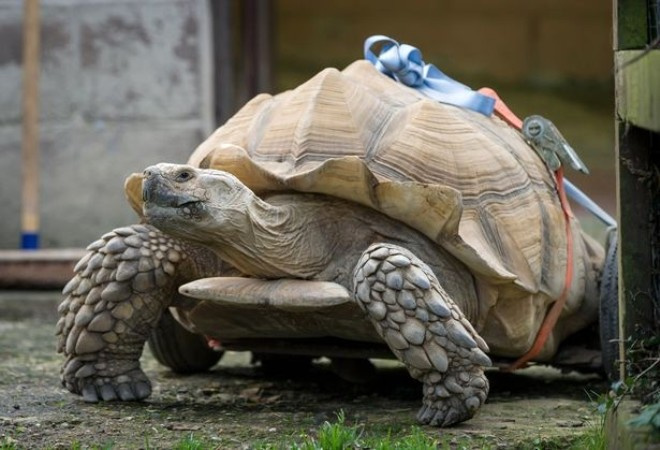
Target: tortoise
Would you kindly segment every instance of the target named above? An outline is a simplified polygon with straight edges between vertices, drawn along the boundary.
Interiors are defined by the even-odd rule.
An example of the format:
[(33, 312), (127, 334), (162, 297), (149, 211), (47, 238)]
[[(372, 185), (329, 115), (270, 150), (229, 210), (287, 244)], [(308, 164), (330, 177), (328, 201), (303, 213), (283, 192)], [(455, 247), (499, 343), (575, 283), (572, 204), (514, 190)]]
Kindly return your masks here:
[[(567, 262), (566, 225), (553, 174), (518, 132), (497, 118), (435, 102), (381, 74), (367, 61), (357, 61), (342, 71), (327, 68), (297, 88), (277, 95), (259, 94), (196, 149), (186, 164), (157, 164), (129, 177), (124, 186), (130, 204), (140, 217), (140, 223), (113, 230), (89, 246), (64, 290), (57, 329), (59, 350), (67, 357), (60, 374), (64, 387), (88, 401), (139, 400), (150, 396), (152, 386), (138, 364), (144, 345), (167, 319), (169, 326), (154, 345), (158, 359), (180, 369), (201, 370), (213, 365), (220, 356), (199, 349), (202, 335), (227, 348), (281, 351), (298, 345), (329, 356), (362, 356), (369, 349), (388, 347), (387, 353), (401, 361), (414, 379), (423, 383), (423, 403), (416, 418), (425, 425), (448, 426), (471, 418), (487, 398), (489, 384), (483, 370), (492, 365), (491, 357), (517, 358), (531, 347), (548, 308), (562, 293)], [(561, 316), (535, 361), (551, 361), (563, 340), (596, 322), (598, 315), (598, 286), (605, 256), (602, 246), (583, 232), (577, 219), (570, 218), (574, 275)]]

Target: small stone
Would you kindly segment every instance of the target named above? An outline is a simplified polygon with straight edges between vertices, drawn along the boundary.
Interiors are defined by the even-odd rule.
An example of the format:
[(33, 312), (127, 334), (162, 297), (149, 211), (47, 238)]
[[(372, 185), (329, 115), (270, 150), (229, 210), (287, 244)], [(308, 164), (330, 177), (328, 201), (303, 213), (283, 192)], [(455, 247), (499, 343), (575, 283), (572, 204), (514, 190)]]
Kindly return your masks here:
[(456, 321), (448, 321), (445, 326), (448, 332), (448, 337), (458, 345), (469, 349), (477, 347), (476, 343), (461, 324)]
[(407, 267), (411, 265), (411, 261), (406, 257), (405, 256), (400, 254), (396, 254), (388, 258), (388, 262), (399, 268)]
[(92, 319), (94, 317), (93, 308), (88, 305), (83, 305), (78, 311), (75, 318), (74, 323), (77, 326), (83, 327), (87, 325)]
[(111, 332), (104, 333), (102, 336), (103, 340), (109, 343), (116, 343), (118, 340), (118, 336), (115, 332), (109, 331)]
[(399, 350), (403, 350), (409, 348), (409, 344), (403, 337), (399, 332), (392, 329), (388, 329), (384, 334), (384, 339), (389, 345), (395, 349)]
[(368, 312), (374, 320), (380, 321), (386, 316), (387, 310), (386, 306), (380, 302), (372, 302), (367, 305)]
[(96, 333), (91, 333), (86, 330), (82, 330), (76, 344), (75, 349), (75, 353), (79, 354), (92, 353), (98, 352), (99, 350), (103, 349), (106, 345), (100, 335)]
[(394, 271), (387, 274), (386, 278), (386, 282), (387, 286), (391, 288), (391, 289), (400, 290), (403, 288), (403, 279), (401, 275), (398, 271)]
[(414, 310), (416, 307), (416, 301), (412, 292), (407, 290), (403, 290), (398, 293), (397, 297), (397, 301), (402, 308), (409, 310)]
[(408, 342), (414, 345), (420, 345), (424, 342), (425, 336), (425, 327), (422, 323), (415, 319), (407, 319), (401, 326), (401, 332)]
[(424, 370), (430, 369), (432, 366), (426, 354), (423, 349), (417, 346), (414, 346), (402, 352), (402, 357), (405, 362), (410, 365), (414, 367), (415, 369)]
[(408, 270), (405, 276), (407, 280), (414, 284), (416, 286), (422, 289), (430, 289), (430, 284), (429, 280), (422, 270), (417, 267), (413, 265)]
[(128, 302), (122, 302), (115, 307), (111, 312), (113, 317), (122, 320), (127, 320), (131, 318), (134, 312), (133, 306)]
[(111, 330), (116, 322), (108, 311), (104, 311), (94, 317), (87, 327), (89, 331), (104, 333)]
[(120, 253), (126, 249), (126, 245), (121, 237), (114, 237), (108, 241), (105, 247), (106, 252), (115, 254)]
[(386, 247), (380, 247), (370, 253), (370, 257), (375, 258), (381, 260), (389, 256), (389, 249)]
[(111, 282), (104, 288), (101, 294), (101, 298), (106, 301), (111, 302), (119, 302), (129, 297), (132, 293), (131, 287), (129, 283), (123, 282)]
[(425, 301), (428, 308), (431, 312), (438, 316), (442, 318), (447, 318), (451, 316), (451, 311), (438, 292), (431, 290), (430, 295)]

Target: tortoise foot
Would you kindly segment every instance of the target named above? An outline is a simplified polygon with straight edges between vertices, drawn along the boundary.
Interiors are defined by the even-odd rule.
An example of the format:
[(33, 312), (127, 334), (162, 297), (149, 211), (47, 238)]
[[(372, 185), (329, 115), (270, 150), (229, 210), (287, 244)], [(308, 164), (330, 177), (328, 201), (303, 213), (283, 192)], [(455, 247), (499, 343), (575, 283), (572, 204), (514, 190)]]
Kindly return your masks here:
[(447, 426), (469, 419), (484, 402), (488, 391), (488, 383), (482, 370), (492, 363), (486, 354), (488, 347), (443, 288), (429, 267), (407, 250), (391, 244), (374, 244), (366, 251), (354, 271), (354, 295), (361, 308), (366, 312), (377, 331), (400, 361), (404, 363), (412, 377), (424, 383), (424, 405), (418, 417), (422, 423), (440, 426)]
[(89, 253), (80, 260), (74, 269), (75, 275), (63, 290), (65, 298), (59, 307), (60, 318), (57, 325), (58, 351), (67, 356), (61, 371), (61, 382), (69, 391), (83, 396), (86, 401), (113, 400), (138, 400), (147, 397), (151, 391), (150, 384), (138, 364), (146, 340), (164, 310), (176, 295), (175, 270), (186, 255), (178, 243), (149, 226), (133, 225), (114, 230), (89, 246)]
[(443, 375), (437, 372), (432, 372), (425, 377), (424, 386), (424, 394), (423, 404), (416, 417), (420, 423), (434, 426), (445, 427), (470, 419), (486, 400), (489, 387), (489, 383), (482, 370), (478, 369), (470, 372), (462, 372)]
[(107, 362), (90, 361), (79, 358), (71, 358), (65, 364), (62, 371), (62, 384), (71, 392), (82, 396), (84, 401), (94, 403), (101, 401), (136, 401), (146, 399), (151, 393), (151, 384), (147, 377), (141, 369), (137, 361), (125, 361), (111, 360)]

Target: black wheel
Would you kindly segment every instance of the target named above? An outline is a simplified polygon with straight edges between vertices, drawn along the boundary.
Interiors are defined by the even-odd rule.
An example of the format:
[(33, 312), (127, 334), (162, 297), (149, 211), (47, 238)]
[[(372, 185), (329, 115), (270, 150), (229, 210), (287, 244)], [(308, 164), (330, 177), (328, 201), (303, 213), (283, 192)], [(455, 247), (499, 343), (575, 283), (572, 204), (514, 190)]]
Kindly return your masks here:
[(600, 295), (600, 306), (599, 310), (600, 320), (600, 335), (603, 369), (608, 378), (612, 381), (618, 380), (619, 376), (618, 366), (617, 362), (619, 358), (618, 342), (619, 336), (618, 301), (618, 238), (617, 229), (615, 228), (609, 231), (607, 242), (607, 252), (601, 280)]
[(224, 354), (208, 347), (206, 340), (203, 336), (192, 333), (176, 321), (167, 309), (163, 314), (158, 325), (152, 332), (148, 340), (149, 347), (156, 360), (178, 374), (189, 374), (203, 372), (214, 366)]

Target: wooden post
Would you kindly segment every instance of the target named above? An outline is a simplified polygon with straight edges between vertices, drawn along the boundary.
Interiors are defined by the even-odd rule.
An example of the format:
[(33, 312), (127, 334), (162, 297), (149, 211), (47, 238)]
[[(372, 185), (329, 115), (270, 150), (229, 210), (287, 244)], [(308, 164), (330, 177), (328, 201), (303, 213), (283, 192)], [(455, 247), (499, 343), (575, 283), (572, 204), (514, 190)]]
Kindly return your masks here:
[(22, 238), (21, 248), (26, 249), (36, 249), (39, 245), (39, 87), (40, 57), (40, 9), (39, 0), (25, 0), (23, 39), (23, 93), (22, 168)]
[(648, 23), (651, 18), (646, 0), (614, 0), (614, 50), (616, 110), (616, 163), (619, 216), (619, 328), (621, 365), (620, 372), (621, 379), (636, 373), (625, 373), (630, 342), (649, 338), (658, 329), (653, 310), (658, 307), (660, 260), (660, 238), (658, 234), (658, 221), (660, 217), (660, 111), (656, 103), (660, 93), (660, 49), (647, 48), (657, 30)]

